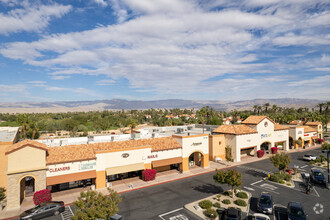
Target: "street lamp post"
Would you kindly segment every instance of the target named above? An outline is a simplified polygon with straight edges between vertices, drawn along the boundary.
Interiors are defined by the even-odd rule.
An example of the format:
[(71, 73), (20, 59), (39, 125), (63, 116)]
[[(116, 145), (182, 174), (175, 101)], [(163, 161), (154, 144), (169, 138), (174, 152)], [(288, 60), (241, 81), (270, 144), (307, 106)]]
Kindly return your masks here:
[(327, 151), (327, 164), (328, 178), (328, 183), (330, 183), (330, 174), (329, 163), (329, 159), (330, 151)]

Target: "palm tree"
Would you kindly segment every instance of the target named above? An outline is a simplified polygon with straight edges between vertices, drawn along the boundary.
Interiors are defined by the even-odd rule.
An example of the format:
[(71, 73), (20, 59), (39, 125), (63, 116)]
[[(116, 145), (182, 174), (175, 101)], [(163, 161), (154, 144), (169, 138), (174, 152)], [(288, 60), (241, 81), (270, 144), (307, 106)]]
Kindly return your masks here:
[(258, 105), (254, 105), (253, 108), (254, 113), (256, 113), (258, 109)]
[(266, 114), (268, 111), (268, 107), (271, 105), (269, 103), (265, 103), (264, 106)]
[(26, 114), (19, 114), (17, 118), (17, 123), (21, 125), (22, 126), (23, 134), (24, 139), (26, 139), (26, 134), (28, 125), (31, 124), (31, 120), (29, 118)]
[(275, 104), (273, 104), (272, 108), (272, 112), (276, 114), (278, 109), (278, 106)]
[(203, 126), (203, 134), (204, 132), (205, 122), (205, 118), (207, 114), (206, 109), (203, 107), (199, 110), (198, 115), (198, 116), (202, 122)]
[(129, 123), (128, 127), (130, 127), (131, 133), (132, 135), (133, 133), (133, 129), (136, 128), (137, 124), (138, 126), (138, 123), (135, 119), (131, 118), (129, 121)]
[(320, 114), (322, 114), (323, 106), (326, 104), (324, 103), (319, 103), (316, 107), (320, 108), (319, 109)]
[(262, 107), (260, 106), (258, 106), (258, 116), (262, 110)]

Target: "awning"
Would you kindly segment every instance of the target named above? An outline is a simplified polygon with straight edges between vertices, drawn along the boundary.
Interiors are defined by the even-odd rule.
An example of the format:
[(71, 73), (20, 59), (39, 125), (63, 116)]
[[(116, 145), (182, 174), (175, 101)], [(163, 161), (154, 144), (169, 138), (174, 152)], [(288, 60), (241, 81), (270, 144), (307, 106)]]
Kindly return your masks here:
[(113, 175), (123, 173), (127, 173), (127, 172), (143, 170), (145, 169), (145, 167), (144, 163), (135, 163), (137, 164), (133, 164), (122, 166), (107, 168), (106, 167), (106, 171), (107, 175)]
[(155, 167), (159, 167), (173, 164), (182, 163), (182, 157), (175, 157), (177, 158), (164, 159), (162, 160), (152, 161), (152, 166)]
[(318, 137), (317, 136), (313, 136), (310, 138), (314, 139), (318, 139)]
[(46, 178), (47, 186), (52, 185), (64, 183), (76, 181), (87, 179), (96, 178), (96, 171), (94, 170), (90, 171), (89, 171), (74, 173), (72, 174), (60, 175)]

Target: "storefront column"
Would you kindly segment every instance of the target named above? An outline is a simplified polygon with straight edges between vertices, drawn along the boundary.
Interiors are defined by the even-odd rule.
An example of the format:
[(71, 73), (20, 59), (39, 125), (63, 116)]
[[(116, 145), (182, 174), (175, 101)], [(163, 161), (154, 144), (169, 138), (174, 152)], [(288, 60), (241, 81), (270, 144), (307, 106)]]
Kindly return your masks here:
[(182, 158), (182, 163), (180, 164), (180, 168), (181, 172), (187, 172), (189, 169), (189, 157), (185, 158)]
[(143, 164), (145, 165), (145, 169), (151, 169), (151, 163), (147, 164)]
[(202, 156), (201, 163), (201, 167), (204, 168), (208, 168), (209, 166), (209, 154), (205, 154)]
[(103, 171), (97, 171), (96, 174), (96, 189), (101, 189), (106, 187), (106, 174), (105, 170)]

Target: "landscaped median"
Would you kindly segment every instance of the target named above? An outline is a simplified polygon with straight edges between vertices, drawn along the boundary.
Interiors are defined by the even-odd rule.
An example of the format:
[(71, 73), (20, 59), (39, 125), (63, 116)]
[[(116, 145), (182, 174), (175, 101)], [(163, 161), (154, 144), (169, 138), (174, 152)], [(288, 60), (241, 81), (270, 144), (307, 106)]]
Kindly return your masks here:
[(218, 215), (216, 211), (216, 209), (221, 207), (227, 209), (230, 207), (238, 208), (243, 212), (249, 213), (249, 201), (251, 197), (250, 193), (245, 191), (237, 190), (234, 196), (231, 194), (233, 194), (231, 190), (229, 190), (222, 193), (218, 194), (199, 200), (195, 201), (184, 206), (186, 209), (203, 219), (215, 219)]

